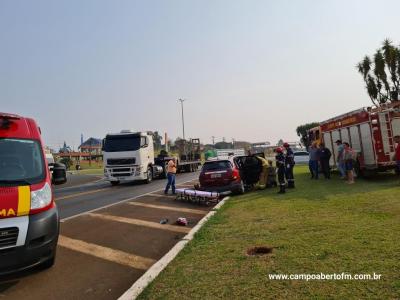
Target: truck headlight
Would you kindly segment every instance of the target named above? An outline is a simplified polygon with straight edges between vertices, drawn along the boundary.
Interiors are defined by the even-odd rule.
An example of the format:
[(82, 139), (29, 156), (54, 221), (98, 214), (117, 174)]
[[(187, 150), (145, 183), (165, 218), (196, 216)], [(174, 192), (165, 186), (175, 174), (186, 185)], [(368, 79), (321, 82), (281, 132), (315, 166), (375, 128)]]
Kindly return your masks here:
[(52, 192), (50, 187), (48, 183), (46, 182), (44, 186), (41, 189), (34, 191), (31, 192), (31, 210), (39, 209), (47, 206), (51, 203), (52, 199)]

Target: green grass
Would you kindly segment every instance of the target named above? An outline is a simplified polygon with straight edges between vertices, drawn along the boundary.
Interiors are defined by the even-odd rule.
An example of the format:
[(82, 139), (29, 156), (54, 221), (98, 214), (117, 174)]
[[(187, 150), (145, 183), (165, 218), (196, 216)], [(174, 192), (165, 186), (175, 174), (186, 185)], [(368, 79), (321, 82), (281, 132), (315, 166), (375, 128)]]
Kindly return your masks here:
[(78, 174), (93, 175), (99, 175), (103, 176), (104, 174), (104, 170), (103, 168), (99, 169), (93, 168), (91, 169), (83, 169), (78, 171), (74, 171)]
[[(332, 180), (310, 181), (306, 167), (296, 167), (296, 188), (283, 195), (277, 195), (275, 188), (231, 198), (219, 212), (196, 234), (195, 238), (142, 294), (139, 299), (324, 299), (398, 299), (400, 292), (400, 187), (398, 178), (391, 174), (384, 174), (369, 180), (357, 180), (356, 185), (348, 185), (335, 176)], [(270, 280), (267, 274), (295, 274), (308, 273), (312, 274), (321, 273), (345, 273), (356, 274), (374, 273), (383, 274), (380, 281), (286, 281)], [(264, 245), (275, 247), (271, 255), (260, 257), (249, 257), (245, 253), (249, 247)]]

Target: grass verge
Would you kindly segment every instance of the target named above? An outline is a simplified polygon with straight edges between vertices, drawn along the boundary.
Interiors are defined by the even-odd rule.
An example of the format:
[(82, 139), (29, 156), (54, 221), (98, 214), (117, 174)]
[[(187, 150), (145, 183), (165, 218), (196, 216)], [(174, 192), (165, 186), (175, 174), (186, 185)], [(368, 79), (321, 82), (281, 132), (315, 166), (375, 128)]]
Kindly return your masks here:
[[(290, 190), (284, 195), (277, 195), (275, 188), (231, 198), (219, 212), (196, 234), (195, 238), (141, 295), (139, 299), (300, 299), (308, 298), (321, 299), (397, 299), (400, 294), (400, 191), (398, 179), (391, 174), (383, 174), (373, 179), (357, 181), (355, 185), (348, 185), (336, 177), (330, 180), (311, 181), (308, 176), (306, 167), (296, 167), (296, 190)], [(339, 280), (312, 281), (298, 280), (270, 280), (268, 274), (330, 274), (344, 272), (350, 274), (381, 274), (381, 279), (373, 281)], [(273, 247), (273, 252), (268, 255), (257, 257), (246, 256), (246, 250), (254, 246), (266, 246)]]

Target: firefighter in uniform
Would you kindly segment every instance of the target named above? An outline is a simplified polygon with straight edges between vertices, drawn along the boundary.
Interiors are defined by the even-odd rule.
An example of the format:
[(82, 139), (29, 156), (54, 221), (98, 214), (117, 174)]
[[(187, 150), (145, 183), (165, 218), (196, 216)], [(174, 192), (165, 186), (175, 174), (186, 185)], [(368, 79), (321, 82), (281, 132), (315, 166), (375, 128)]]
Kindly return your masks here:
[(269, 169), (269, 165), (268, 161), (264, 158), (256, 155), (255, 157), (260, 161), (262, 168), (259, 178), (259, 181), (257, 187), (260, 189), (265, 189), (268, 181), (269, 173), (268, 174)]
[(295, 186), (294, 176), (293, 171), (295, 163), (294, 159), (294, 155), (293, 151), (288, 143), (284, 143), (283, 145), (286, 150), (285, 160), (285, 164), (286, 172), (285, 174), (288, 185), (288, 188), (294, 188)]
[(285, 193), (285, 188), (286, 184), (285, 179), (285, 157), (283, 152), (283, 148), (279, 147), (276, 150), (276, 154), (277, 152), (275, 159), (276, 159), (276, 163), (278, 178), (279, 187), (280, 189), (278, 193), (282, 194)]

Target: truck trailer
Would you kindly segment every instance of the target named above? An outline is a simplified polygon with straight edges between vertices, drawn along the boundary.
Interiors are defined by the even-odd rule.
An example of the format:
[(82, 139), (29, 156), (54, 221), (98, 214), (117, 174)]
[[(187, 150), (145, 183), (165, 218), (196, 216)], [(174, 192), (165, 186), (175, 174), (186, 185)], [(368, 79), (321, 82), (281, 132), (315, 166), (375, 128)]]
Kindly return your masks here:
[[(113, 185), (117, 185), (123, 181), (141, 181), (149, 183), (156, 178), (165, 178), (167, 171), (166, 165), (172, 157), (166, 151), (162, 151), (156, 158), (154, 151), (153, 138), (152, 132), (136, 132), (129, 130), (122, 130), (121, 132), (107, 134), (103, 141), (103, 154), (104, 174), (106, 179)], [(199, 149), (200, 143), (198, 139), (194, 139), (185, 144), (186, 151), (179, 151), (179, 157), (177, 157), (177, 169), (179, 173), (183, 171), (190, 172), (196, 171), (201, 162), (200, 158)]]

